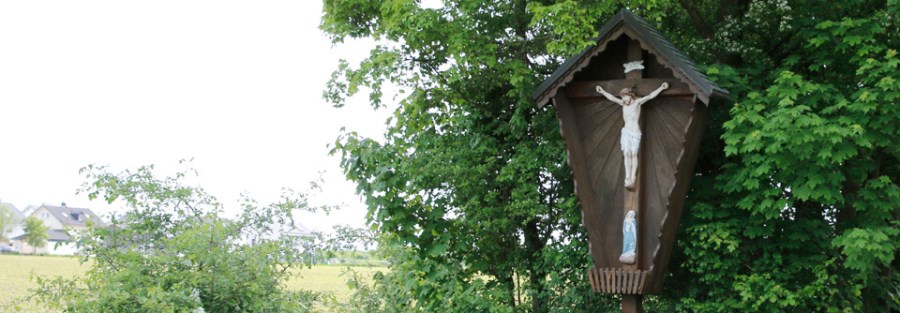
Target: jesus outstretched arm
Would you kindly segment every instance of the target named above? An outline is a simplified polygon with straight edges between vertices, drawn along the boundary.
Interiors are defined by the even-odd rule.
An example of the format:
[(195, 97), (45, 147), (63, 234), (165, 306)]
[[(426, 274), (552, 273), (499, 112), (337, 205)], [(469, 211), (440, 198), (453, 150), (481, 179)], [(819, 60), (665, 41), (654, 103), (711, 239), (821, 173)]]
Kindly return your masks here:
[(641, 105), (650, 100), (656, 97), (664, 90), (669, 88), (669, 84), (665, 82), (663, 82), (661, 86), (657, 89), (646, 96), (637, 99), (637, 105)]
[(609, 100), (620, 105), (625, 105), (624, 101), (622, 99), (618, 98), (604, 90), (600, 85), (596, 86), (596, 91), (601, 94)]

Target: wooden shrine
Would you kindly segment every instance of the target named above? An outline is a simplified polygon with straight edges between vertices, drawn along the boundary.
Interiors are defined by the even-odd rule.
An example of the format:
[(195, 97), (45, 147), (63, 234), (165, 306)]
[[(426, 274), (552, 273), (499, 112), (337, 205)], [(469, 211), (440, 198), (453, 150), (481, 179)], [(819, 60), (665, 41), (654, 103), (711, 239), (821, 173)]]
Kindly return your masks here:
[(538, 87), (532, 96), (540, 107), (552, 102), (556, 109), (574, 177), (576, 194), (579, 199), (594, 266), (587, 275), (595, 293), (623, 294), (623, 311), (640, 312), (641, 294), (659, 293), (675, 240), (675, 234), (699, 149), (708, 105), (718, 99), (727, 99), (728, 92), (711, 83), (690, 60), (644, 20), (624, 8), (601, 28), (595, 45), (569, 59)]

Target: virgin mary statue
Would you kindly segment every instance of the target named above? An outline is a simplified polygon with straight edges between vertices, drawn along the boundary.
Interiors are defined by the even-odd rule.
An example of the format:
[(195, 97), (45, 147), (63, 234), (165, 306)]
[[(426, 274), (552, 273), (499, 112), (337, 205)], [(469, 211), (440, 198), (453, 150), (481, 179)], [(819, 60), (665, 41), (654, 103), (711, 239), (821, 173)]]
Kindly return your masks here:
[(635, 264), (636, 236), (636, 226), (635, 211), (629, 210), (626, 214), (623, 224), (623, 251), (619, 258), (620, 262), (627, 264)]

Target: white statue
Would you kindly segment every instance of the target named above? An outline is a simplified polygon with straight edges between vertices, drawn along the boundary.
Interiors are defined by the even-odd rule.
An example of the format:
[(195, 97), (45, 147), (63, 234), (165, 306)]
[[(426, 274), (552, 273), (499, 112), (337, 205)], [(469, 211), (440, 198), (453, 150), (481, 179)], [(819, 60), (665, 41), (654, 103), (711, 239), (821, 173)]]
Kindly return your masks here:
[(629, 190), (633, 190), (638, 164), (638, 156), (640, 145), (641, 135), (642, 135), (639, 124), (641, 110), (641, 106), (648, 101), (658, 96), (661, 92), (670, 86), (664, 82), (660, 87), (645, 97), (635, 99), (635, 95), (630, 88), (625, 88), (620, 91), (620, 99), (607, 92), (599, 85), (596, 87), (596, 91), (600, 93), (608, 99), (622, 106), (623, 110), (624, 126), (621, 132), (621, 140), (620, 142), (624, 157), (625, 173), (625, 187)]
[(636, 248), (636, 227), (635, 210), (629, 210), (626, 214), (626, 216), (623, 222), (623, 251), (619, 258), (620, 262), (627, 264), (635, 264)]

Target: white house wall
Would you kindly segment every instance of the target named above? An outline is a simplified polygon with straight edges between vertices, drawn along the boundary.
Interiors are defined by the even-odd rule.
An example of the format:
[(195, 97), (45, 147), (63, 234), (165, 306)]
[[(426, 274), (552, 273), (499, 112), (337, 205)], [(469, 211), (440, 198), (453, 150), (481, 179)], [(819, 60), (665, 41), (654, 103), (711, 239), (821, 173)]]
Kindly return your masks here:
[(78, 251), (74, 242), (62, 242), (58, 244), (55, 242), (47, 242), (45, 246), (41, 248), (34, 248), (21, 240), (13, 240), (13, 246), (19, 253), (34, 254), (65, 255), (75, 255)]
[(61, 243), (58, 245), (54, 242), (48, 242), (47, 246), (43, 249), (46, 249), (46, 253), (52, 255), (74, 255), (78, 250), (73, 242)]
[(63, 229), (64, 226), (50, 211), (43, 207), (40, 207), (31, 215), (41, 220), (48, 229)]

